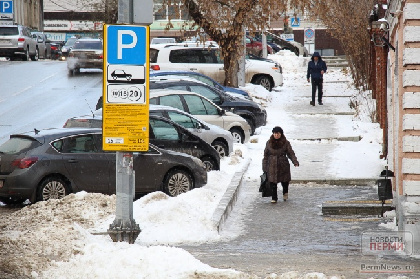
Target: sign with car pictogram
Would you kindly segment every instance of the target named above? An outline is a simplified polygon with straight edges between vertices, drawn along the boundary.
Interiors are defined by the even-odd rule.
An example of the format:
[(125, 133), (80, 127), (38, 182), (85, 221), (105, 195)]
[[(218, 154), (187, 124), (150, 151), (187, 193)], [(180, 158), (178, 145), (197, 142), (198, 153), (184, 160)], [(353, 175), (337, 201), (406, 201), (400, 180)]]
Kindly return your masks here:
[(103, 121), (103, 149), (110, 151), (125, 151), (129, 152), (138, 151), (147, 151), (149, 143), (149, 113), (148, 94), (149, 90), (148, 86), (149, 74), (149, 26), (121, 25), (104, 25), (104, 60)]

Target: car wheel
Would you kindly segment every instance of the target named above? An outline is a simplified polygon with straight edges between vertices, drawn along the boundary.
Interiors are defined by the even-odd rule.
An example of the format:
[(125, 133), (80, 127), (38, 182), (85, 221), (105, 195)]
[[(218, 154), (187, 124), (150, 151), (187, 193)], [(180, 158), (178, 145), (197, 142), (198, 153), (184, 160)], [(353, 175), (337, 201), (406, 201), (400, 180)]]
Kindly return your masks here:
[(31, 56), (31, 60), (33, 61), (37, 61), (39, 58), (39, 52), (38, 48), (36, 48), (35, 53), (35, 55)]
[(68, 69), (68, 76), (73, 76), (74, 74), (74, 70), (72, 69)]
[(117, 79), (117, 76), (114, 76), (112, 77), (114, 81), (115, 80)]
[(255, 84), (263, 86), (263, 87), (269, 91), (273, 90), (272, 89), (272, 87), (270, 79), (268, 76), (261, 76), (256, 79)]
[(242, 143), (244, 142), (244, 138), (245, 138), (244, 134), (241, 129), (237, 128), (233, 128), (231, 129), (230, 130), (230, 131), (234, 139), (234, 142), (237, 143)]
[(220, 141), (214, 141), (212, 144), (212, 145), (216, 150), (219, 154), (221, 158), (229, 155), (228, 152), (228, 148), (226, 144)]
[(26, 48), (25, 55), (22, 57), (23, 61), (28, 61), (30, 58), (29, 54), (29, 50), (27, 49)]
[(212, 158), (208, 156), (205, 156), (201, 158), (201, 160), (204, 164), (207, 172), (218, 169), (216, 161)]
[(42, 181), (38, 189), (38, 193), (37, 198), (38, 201), (44, 201), (52, 199), (60, 199), (64, 197), (69, 194), (69, 190), (68, 189), (67, 184), (63, 179), (56, 177), (51, 177)]
[(164, 183), (164, 191), (169, 195), (173, 197), (186, 192), (192, 189), (193, 187), (193, 180), (190, 174), (187, 172), (183, 170), (171, 170), (166, 176)]

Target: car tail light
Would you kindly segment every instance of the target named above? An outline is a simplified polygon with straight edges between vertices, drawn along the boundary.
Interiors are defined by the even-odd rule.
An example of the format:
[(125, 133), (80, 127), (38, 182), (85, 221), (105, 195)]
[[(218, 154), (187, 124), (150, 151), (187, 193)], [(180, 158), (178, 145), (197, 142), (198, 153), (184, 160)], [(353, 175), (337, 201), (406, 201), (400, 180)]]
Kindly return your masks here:
[(99, 59), (103, 59), (103, 55), (99, 55)]
[(151, 68), (153, 70), (160, 70), (160, 69), (159, 65), (152, 65)]
[(19, 43), (20, 42), (24, 42), (25, 40), (25, 38), (18, 38)]
[(12, 165), (17, 167), (21, 169), (29, 168), (31, 166), (38, 161), (38, 157), (26, 157), (22, 159), (17, 159), (12, 162)]
[(51, 46), (51, 50), (57, 50), (57, 47), (53, 46)]

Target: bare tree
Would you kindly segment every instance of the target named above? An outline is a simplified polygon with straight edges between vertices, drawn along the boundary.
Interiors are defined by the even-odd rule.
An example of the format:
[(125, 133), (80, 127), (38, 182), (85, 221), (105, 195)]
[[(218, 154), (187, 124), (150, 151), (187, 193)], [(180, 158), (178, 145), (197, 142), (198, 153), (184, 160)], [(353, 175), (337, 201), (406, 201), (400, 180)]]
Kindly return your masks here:
[[(312, 19), (319, 20), (326, 25), (331, 35), (339, 40), (346, 54), (354, 81), (357, 87), (365, 88), (369, 86), (369, 80), (371, 68), (370, 53), (369, 14), (378, 0), (159, 0), (162, 8), (169, 7), (173, 8), (169, 16), (168, 29), (173, 28), (170, 20), (180, 13), (179, 9), (187, 10), (190, 18), (194, 21), (196, 26), (188, 24), (186, 20), (183, 26), (184, 31), (189, 31), (199, 27), (216, 42), (220, 45), (221, 53), (224, 59), (225, 75), (225, 85), (237, 87), (237, 80), (238, 60), (244, 48), (242, 40), (245, 27), (250, 33), (259, 32), (265, 28), (270, 29), (269, 22), (285, 16), (288, 11), (301, 11), (309, 14)], [(103, 14), (102, 20), (106, 23), (113, 23), (117, 22), (118, 0), (81, 0), (92, 6)], [(182, 2), (183, 6), (178, 5)]]

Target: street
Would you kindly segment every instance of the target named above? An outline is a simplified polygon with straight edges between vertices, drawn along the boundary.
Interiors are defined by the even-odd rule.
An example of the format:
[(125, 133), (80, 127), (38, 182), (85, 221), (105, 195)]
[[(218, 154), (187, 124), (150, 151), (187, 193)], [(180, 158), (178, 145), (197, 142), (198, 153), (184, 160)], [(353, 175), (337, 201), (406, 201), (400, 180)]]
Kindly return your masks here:
[(42, 129), (56, 127), (62, 127), (68, 118), (75, 116), (90, 114), (94, 110), (98, 99), (102, 93), (102, 71), (98, 70), (82, 71), (80, 75), (69, 77), (67, 74), (67, 63), (62, 61), (15, 61), (11, 62), (5, 61), (0, 61), (1, 90), (0, 91), (0, 109), (1, 113), (0, 124), (0, 144), (7, 140), (9, 135), (13, 133), (19, 133), (36, 129)]

